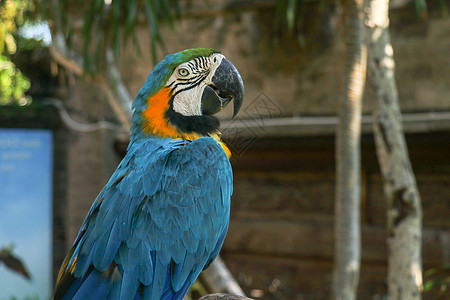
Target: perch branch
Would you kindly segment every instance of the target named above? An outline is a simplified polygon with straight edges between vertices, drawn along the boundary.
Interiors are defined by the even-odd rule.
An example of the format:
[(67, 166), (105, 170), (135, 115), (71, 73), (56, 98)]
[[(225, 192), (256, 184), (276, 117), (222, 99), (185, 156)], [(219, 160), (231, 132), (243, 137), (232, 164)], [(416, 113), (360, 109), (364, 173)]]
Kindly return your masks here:
[(247, 300), (253, 300), (250, 298), (248, 298), (244, 296), (234, 295), (218, 293), (216, 294), (212, 294), (206, 295), (200, 298), (199, 300)]
[(229, 270), (224, 263), (222, 259), (218, 256), (209, 267), (201, 273), (201, 280), (205, 285), (208, 291), (217, 292), (224, 292), (229, 294), (233, 294), (241, 296), (245, 296), (245, 294), (242, 290), (239, 285), (233, 277)]

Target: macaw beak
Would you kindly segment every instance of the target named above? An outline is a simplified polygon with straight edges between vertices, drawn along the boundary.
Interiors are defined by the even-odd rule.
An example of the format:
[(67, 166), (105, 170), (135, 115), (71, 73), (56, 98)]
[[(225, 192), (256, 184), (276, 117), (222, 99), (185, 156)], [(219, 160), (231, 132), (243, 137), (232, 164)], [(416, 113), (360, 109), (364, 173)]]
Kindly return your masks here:
[(212, 79), (212, 84), (206, 86), (203, 92), (201, 101), (203, 102), (201, 107), (203, 115), (213, 115), (221, 110), (232, 100), (234, 100), (234, 105), (233, 118), (236, 116), (240, 109), (243, 101), (244, 93), (244, 88), (243, 81), (237, 69), (231, 62), (224, 58), (223, 58)]

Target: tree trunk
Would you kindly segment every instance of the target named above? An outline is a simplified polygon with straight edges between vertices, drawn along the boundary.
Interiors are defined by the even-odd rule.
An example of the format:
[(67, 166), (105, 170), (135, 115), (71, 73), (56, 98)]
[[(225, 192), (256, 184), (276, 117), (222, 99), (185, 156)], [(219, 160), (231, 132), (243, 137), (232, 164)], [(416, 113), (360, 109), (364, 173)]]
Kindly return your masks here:
[(345, 19), (348, 23), (346, 30), (347, 61), (346, 73), (345, 92), (339, 104), (339, 121), (337, 131), (336, 154), (336, 194), (335, 217), (335, 263), (333, 277), (333, 299), (351, 300), (356, 298), (360, 266), (360, 144), (361, 108), (366, 72), (367, 53), (363, 37), (363, 21), (362, 0), (350, 0), (345, 3)]
[(422, 279), (421, 252), (421, 233), (422, 217), (421, 202), (412, 168), (410, 162), (402, 128), (401, 117), (398, 101), (398, 95), (395, 81), (393, 51), (390, 43), (388, 10), (389, 6), (389, 0), (370, 0), (366, 11), (368, 15), (367, 19), (369, 54), (370, 52), (369, 67), (373, 80), (378, 105), (374, 111), (374, 127), (376, 148), (384, 184), (384, 189), (387, 202), (388, 250), (388, 291), (390, 300), (414, 300), (421, 299)]

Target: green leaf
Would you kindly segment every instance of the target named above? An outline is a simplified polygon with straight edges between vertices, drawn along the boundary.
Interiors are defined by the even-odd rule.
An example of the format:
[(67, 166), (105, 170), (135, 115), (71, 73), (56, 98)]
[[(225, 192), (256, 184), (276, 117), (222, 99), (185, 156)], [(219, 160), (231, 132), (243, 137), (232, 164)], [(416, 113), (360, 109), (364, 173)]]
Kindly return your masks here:
[(151, 34), (150, 45), (152, 57), (153, 62), (156, 63), (157, 61), (157, 56), (156, 49), (157, 45), (159, 45), (163, 44), (163, 41), (160, 35), (159, 28), (156, 15), (155, 4), (153, 0), (146, 0), (145, 3), (145, 12), (147, 20), (148, 27)]
[(427, 18), (427, 5), (426, 0), (414, 0), (415, 7), (417, 16), (423, 20), (426, 20)]
[(123, 40), (125, 44), (133, 34), (135, 36), (134, 31), (135, 27), (137, 18), (137, 3), (133, 0), (129, 1), (126, 1), (126, 13), (125, 20), (124, 35), (124, 39)]
[(171, 9), (168, 5), (168, 2), (170, 1), (166, 1), (162, 0), (164, 1), (158, 1), (156, 2), (160, 2), (160, 9), (162, 10), (163, 16), (165, 20), (173, 30), (174, 28), (174, 18), (172, 15)]
[(424, 291), (427, 292), (433, 290), (439, 290), (443, 287), (449, 288), (450, 282), (450, 265), (445, 265), (443, 266), (442, 266), (431, 268), (425, 271), (424, 274), (425, 279), (424, 286)]
[(288, 29), (291, 31), (294, 29), (296, 15), (296, 11), (297, 5), (298, 0), (288, 0), (286, 12), (286, 17)]
[[(165, 45), (160, 30), (160, 24), (167, 24), (170, 28), (174, 29), (176, 17), (179, 10), (179, 0), (168, 1), (158, 0), (112, 0), (109, 4), (105, 4), (105, 0), (93, 0), (91, 5), (86, 6), (84, 24), (82, 33), (83, 41), (83, 46), (84, 68), (86, 73), (92, 73), (101, 69), (106, 49), (112, 49), (116, 60), (120, 54), (121, 50), (133, 45), (136, 50), (136, 53), (140, 53), (139, 38), (137, 37), (139, 12), (143, 11), (150, 37), (150, 46), (153, 60), (156, 62), (157, 58), (157, 53), (159, 49), (166, 50)], [(91, 47), (94, 42), (95, 47)]]
[(303, 5), (303, 0), (278, 0), (276, 4), (275, 14), (276, 14), (275, 20), (275, 24), (279, 32), (285, 31), (284, 27), (286, 27), (288, 33), (294, 33), (296, 30), (301, 37), (303, 37), (303, 27), (302, 25), (304, 20)]
[(24, 99), (26, 99), (25, 92), (29, 89), (30, 85), (30, 81), (26, 78), (7, 57), (0, 55), (0, 105), (3, 105), (16, 103), (20, 104), (23, 103), (27, 103), (30, 101), (23, 102)]

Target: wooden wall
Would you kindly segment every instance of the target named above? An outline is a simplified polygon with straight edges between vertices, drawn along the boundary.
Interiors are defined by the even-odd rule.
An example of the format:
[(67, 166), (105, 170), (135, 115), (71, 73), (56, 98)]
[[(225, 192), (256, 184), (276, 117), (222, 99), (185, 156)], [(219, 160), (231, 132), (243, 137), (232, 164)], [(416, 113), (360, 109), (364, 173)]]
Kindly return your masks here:
[[(264, 299), (329, 299), (332, 276), (334, 235), (333, 222), (334, 198), (334, 141), (332, 137), (314, 137), (316, 138), (263, 139), (256, 141), (254, 145), (238, 157), (233, 158), (235, 181), (230, 229), (221, 255), (249, 296)], [(408, 135), (407, 140), (423, 203), (424, 217), (423, 253), (424, 269), (448, 263), (450, 258), (450, 154), (450, 132)], [(358, 299), (377, 299), (386, 293), (386, 281), (385, 205), (372, 136), (364, 136), (362, 143), (362, 164), (363, 168), (362, 185), (362, 265)], [(425, 294), (424, 299), (437, 299), (435, 294)]]

